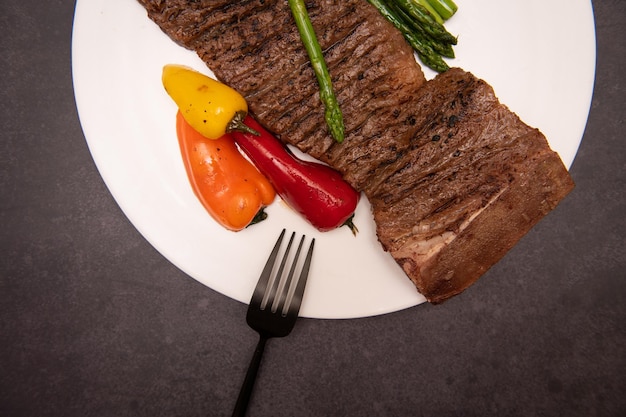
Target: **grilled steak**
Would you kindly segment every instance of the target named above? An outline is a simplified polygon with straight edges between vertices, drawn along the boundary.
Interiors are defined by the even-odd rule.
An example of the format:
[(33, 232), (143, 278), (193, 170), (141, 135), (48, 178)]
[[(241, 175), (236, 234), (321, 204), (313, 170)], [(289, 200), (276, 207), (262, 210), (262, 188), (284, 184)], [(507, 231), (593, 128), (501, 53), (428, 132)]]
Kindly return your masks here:
[(574, 185), (558, 155), (551, 150), (541, 132), (526, 125), (512, 112), (499, 102), (489, 84), (457, 68), (453, 68), (425, 84), (415, 105), (416, 131), (398, 159), (377, 172), (376, 180), (371, 181), (364, 191), (372, 203), (378, 238), (430, 302), (440, 302), (464, 290), (494, 264), (535, 224), (558, 204)]
[(436, 304), (464, 290), (497, 261), (571, 190), (574, 184), (558, 156), (549, 147), (542, 133), (526, 125), (497, 100), (490, 85), (459, 69), (452, 69), (427, 82), (410, 48), (399, 33), (365, 0), (309, 1), (307, 7), (325, 55), (346, 123), (346, 138), (342, 144), (335, 143), (326, 129), (317, 83), (285, 0), (237, 1), (139, 0), (162, 30), (182, 46), (196, 51), (219, 79), (237, 89), (246, 97), (252, 114), (282, 140), (335, 167), (358, 191), (363, 191), (371, 203), (379, 240), (429, 301)]

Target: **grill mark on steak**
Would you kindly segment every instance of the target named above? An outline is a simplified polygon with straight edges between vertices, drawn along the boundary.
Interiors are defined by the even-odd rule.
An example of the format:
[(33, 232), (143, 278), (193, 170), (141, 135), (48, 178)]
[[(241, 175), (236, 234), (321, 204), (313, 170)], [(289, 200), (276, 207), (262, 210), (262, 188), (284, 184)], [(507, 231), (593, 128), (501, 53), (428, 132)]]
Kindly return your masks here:
[(378, 239), (428, 300), (436, 304), (464, 290), (498, 260), (575, 186), (557, 154), (551, 151), (543, 134), (525, 124), (498, 100), (489, 84), (456, 67), (426, 83), (422, 72), (404, 38), (370, 5), (364, 0), (310, 1), (306, 5), (324, 53), (346, 124), (345, 142), (337, 145), (326, 129), (317, 83), (285, 0), (245, 1), (140, 0), (151, 18), (171, 37), (185, 47), (195, 50), (220, 80), (240, 91), (247, 99), (251, 113), (282, 140), (334, 167), (358, 190), (363, 191), (371, 203)]
[[(376, 180), (369, 183), (365, 193), (375, 195), (379, 186), (385, 188), (396, 194), (399, 185), (408, 183), (403, 176), (410, 175), (416, 179), (436, 173), (441, 173), (449, 164), (458, 167), (465, 158), (472, 158), (485, 152), (483, 148), (493, 147), (494, 138), (497, 145), (502, 146), (506, 144), (506, 133), (500, 131), (510, 124), (497, 122), (513, 115), (507, 109), (499, 104), (485, 83), (471, 77), (466, 77), (463, 90), (451, 89), (446, 86), (444, 77), (438, 77), (437, 81), (429, 83), (424, 87), (420, 100), (416, 105), (417, 113), (415, 124), (417, 129), (408, 146), (399, 151), (397, 160), (379, 171)], [(457, 104), (459, 96), (463, 96), (463, 104)], [(447, 88), (449, 97), (443, 95)], [(455, 70), (447, 75), (459, 72)], [(433, 90), (437, 91), (437, 95), (433, 94)], [(496, 117), (488, 118), (489, 114)]]

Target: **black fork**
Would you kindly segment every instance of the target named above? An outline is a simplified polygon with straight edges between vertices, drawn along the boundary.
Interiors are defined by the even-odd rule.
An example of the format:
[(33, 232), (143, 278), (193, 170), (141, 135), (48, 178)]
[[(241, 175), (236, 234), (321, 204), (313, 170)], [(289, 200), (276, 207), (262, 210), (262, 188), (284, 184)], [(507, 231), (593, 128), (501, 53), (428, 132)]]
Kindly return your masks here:
[(256, 378), (266, 343), (269, 338), (287, 336), (293, 328), (297, 319), (308, 275), (314, 247), (315, 239), (312, 239), (299, 275), (293, 280), (305, 237), (301, 238), (289, 269), (285, 275), (285, 268), (296, 232), (292, 233), (277, 270), (275, 274), (272, 273), (285, 232), (283, 229), (269, 257), (260, 277), (251, 299), (247, 313), (246, 319), (249, 326), (259, 333), (259, 340), (238, 397), (232, 416), (245, 416), (248, 404)]

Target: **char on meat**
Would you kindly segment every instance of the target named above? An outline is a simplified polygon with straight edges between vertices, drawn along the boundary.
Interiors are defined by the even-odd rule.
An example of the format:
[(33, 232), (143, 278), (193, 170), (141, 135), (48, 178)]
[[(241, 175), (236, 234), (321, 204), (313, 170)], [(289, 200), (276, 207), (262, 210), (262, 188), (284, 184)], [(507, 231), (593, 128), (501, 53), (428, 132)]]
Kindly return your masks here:
[(252, 115), (283, 141), (338, 169), (352, 186), (366, 195), (372, 206), (378, 239), (424, 296), (432, 303), (439, 303), (464, 290), (496, 262), (573, 188), (573, 183), (562, 162), (539, 131), (528, 126), (498, 100), (489, 84), (456, 67), (427, 82), (410, 48), (399, 33), (365, 0), (307, 1), (307, 6), (328, 66), (345, 121), (345, 141), (338, 145), (327, 131), (316, 80), (286, 0), (229, 1), (189, 0), (138, 0), (164, 32), (181, 45), (196, 52), (220, 80), (240, 91), (246, 97)]

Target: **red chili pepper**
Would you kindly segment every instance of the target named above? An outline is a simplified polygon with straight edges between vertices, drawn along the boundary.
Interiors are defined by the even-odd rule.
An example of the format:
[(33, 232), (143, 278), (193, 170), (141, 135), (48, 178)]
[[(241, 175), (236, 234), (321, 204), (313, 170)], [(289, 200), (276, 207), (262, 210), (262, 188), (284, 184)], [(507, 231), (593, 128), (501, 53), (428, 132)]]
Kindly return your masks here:
[(307, 220), (320, 231), (328, 231), (347, 224), (355, 235), (357, 230), (352, 222), (352, 218), (361, 195), (344, 181), (340, 173), (333, 169), (320, 163), (305, 161), (298, 158), (284, 145), (250, 116), (244, 119), (245, 124), (261, 134), (258, 136), (243, 132), (231, 132), (234, 140), (260, 171), (270, 180), (276, 191), (289, 206), (298, 212)]

